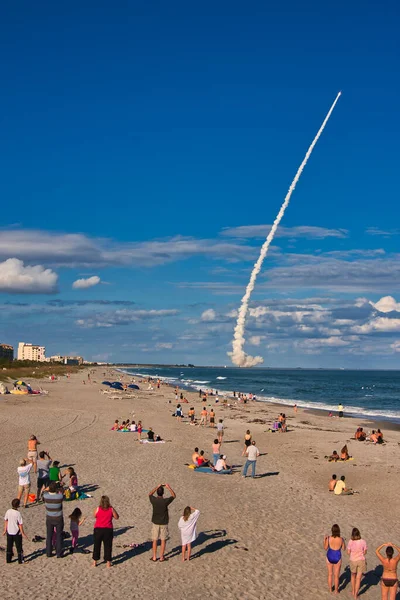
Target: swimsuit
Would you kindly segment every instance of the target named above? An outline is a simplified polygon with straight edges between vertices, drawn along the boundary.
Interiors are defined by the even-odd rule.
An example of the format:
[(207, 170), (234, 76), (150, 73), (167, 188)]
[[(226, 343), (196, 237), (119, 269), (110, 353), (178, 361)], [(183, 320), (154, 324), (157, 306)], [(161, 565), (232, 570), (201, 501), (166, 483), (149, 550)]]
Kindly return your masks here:
[(382, 578), (381, 580), (385, 587), (392, 587), (397, 584), (398, 580), (396, 577), (396, 579), (388, 578)]
[(328, 548), (326, 556), (329, 563), (331, 564), (335, 564), (339, 563), (342, 557), (341, 554), (341, 549), (337, 550), (330, 548), (329, 543), (329, 537), (328, 539)]

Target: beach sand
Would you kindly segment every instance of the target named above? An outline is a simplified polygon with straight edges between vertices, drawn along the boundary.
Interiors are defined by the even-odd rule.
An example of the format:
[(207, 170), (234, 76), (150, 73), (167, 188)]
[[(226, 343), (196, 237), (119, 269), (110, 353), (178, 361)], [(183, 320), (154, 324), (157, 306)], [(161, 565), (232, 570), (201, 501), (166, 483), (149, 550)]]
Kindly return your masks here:
[[(194, 447), (198, 446), (210, 456), (215, 430), (177, 422), (171, 415), (176, 405), (173, 389), (167, 386), (149, 393), (145, 383), (132, 399), (111, 399), (101, 393), (104, 368), (97, 368), (88, 384), (85, 372), (55, 382), (39, 381), (49, 392), (48, 396), (26, 397), (0, 396), (1, 474), (2, 489), (0, 509), (4, 515), (17, 491), (17, 461), (26, 455), (27, 439), (33, 432), (51, 456), (63, 465), (74, 465), (81, 484), (94, 498), (64, 504), (65, 530), (69, 531), (68, 515), (78, 505), (89, 520), (81, 527), (80, 538), (88, 548), (92, 549), (93, 511), (103, 493), (109, 495), (121, 518), (115, 524), (113, 568), (107, 570), (102, 560), (97, 568), (91, 568), (91, 555), (78, 552), (60, 559), (45, 557), (45, 543), (31, 542), (34, 535), (45, 536), (45, 517), (43, 504), (21, 509), (29, 541), (24, 541), (25, 565), (5, 565), (5, 552), (1, 553), (0, 579), (3, 599), (15, 599), (33, 595), (41, 599), (67, 597), (93, 597), (97, 599), (167, 596), (175, 598), (275, 599), (294, 598), (320, 599), (328, 596), (323, 538), (333, 523), (338, 523), (348, 541), (353, 526), (357, 526), (369, 545), (367, 590), (363, 598), (380, 598), (374, 549), (387, 540), (399, 544), (396, 507), (400, 488), (399, 431), (387, 430), (388, 443), (382, 447), (351, 440), (359, 421), (350, 418), (338, 419), (299, 410), (296, 416), (290, 408), (261, 403), (216, 408), (216, 418), (224, 418), (225, 430), (223, 448), (230, 464), (243, 465), (242, 449), (245, 430), (250, 429), (261, 453), (257, 463), (257, 473), (262, 477), (242, 479), (240, 471), (230, 476), (195, 473), (187, 467)], [(167, 563), (150, 563), (151, 508), (147, 493), (157, 484), (167, 481), (178, 496), (170, 507), (170, 539), (167, 545)], [(193, 549), (191, 562), (181, 563), (180, 539), (177, 523), (186, 504), (201, 510), (198, 526), (199, 539)], [(141, 420), (170, 442), (152, 445), (138, 443), (136, 434), (110, 431), (115, 418)], [(332, 473), (345, 476), (348, 485), (360, 493), (352, 496), (337, 497), (326, 490)], [(355, 460), (337, 464), (329, 463), (323, 458), (346, 443)], [(280, 411), (286, 412), (290, 431), (285, 435), (266, 431)], [(202, 404), (196, 393), (185, 393), (199, 415)], [(343, 578), (346, 583), (345, 597), (350, 595), (348, 568)], [(141, 544), (134, 550), (121, 546), (131, 543)], [(342, 569), (349, 567), (345, 557)], [(254, 423), (255, 418), (267, 423)]]

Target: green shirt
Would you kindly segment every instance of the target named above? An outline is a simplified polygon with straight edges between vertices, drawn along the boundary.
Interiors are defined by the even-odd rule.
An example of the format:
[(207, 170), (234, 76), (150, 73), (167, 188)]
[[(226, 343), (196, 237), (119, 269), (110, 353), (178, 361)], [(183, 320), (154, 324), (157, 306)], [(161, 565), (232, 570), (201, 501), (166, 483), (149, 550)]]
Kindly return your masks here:
[(51, 466), (49, 470), (49, 477), (50, 481), (59, 481), (59, 477), (60, 469), (59, 467)]

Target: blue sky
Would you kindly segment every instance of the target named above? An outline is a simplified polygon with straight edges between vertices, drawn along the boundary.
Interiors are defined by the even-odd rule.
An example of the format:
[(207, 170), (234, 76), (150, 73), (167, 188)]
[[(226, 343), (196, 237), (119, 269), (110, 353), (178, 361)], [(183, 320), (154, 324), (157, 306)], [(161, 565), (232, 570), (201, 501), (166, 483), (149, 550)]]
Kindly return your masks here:
[(0, 186), (2, 224), (0, 230), (0, 341), (16, 344), (20, 340), (46, 344), (49, 354), (79, 353), (90, 359), (141, 362), (192, 362), (196, 364), (226, 364), (238, 305), (255, 258), (305, 152), (339, 90), (344, 93), (298, 185), (256, 287), (251, 306), (246, 350), (262, 355), (269, 366), (398, 367), (400, 347), (399, 211), (397, 174), (399, 161), (398, 4), (290, 2), (271, 7), (266, 3), (204, 3), (199, 7), (184, 3), (73, 3), (63, 7), (49, 2), (6, 4), (1, 9)]

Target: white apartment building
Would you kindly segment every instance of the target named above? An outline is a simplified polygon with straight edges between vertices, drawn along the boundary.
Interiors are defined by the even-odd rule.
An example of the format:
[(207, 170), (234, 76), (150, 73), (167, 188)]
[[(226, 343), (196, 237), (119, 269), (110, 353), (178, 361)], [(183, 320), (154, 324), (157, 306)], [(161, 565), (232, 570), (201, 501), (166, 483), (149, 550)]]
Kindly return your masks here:
[(29, 361), (42, 362), (46, 361), (45, 354), (45, 346), (40, 346), (34, 345), (31, 343), (19, 342), (18, 347), (17, 358), (22, 361), (25, 360)]

